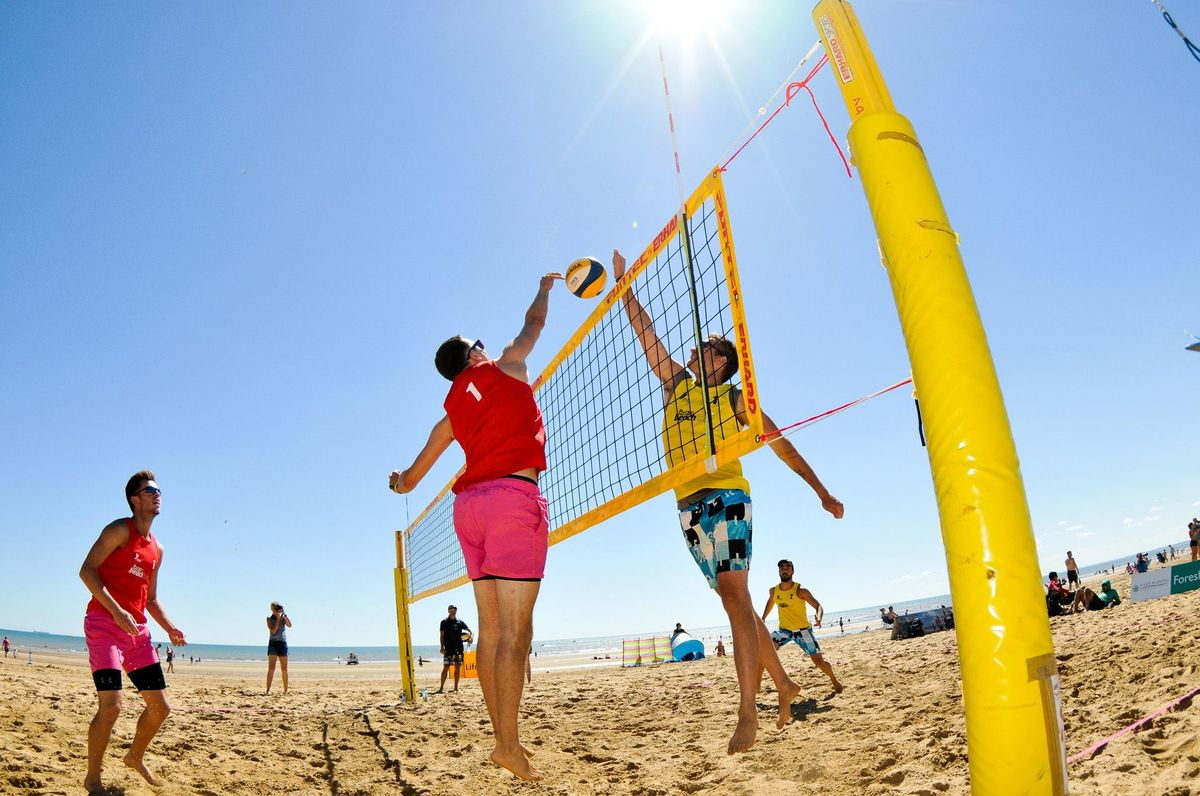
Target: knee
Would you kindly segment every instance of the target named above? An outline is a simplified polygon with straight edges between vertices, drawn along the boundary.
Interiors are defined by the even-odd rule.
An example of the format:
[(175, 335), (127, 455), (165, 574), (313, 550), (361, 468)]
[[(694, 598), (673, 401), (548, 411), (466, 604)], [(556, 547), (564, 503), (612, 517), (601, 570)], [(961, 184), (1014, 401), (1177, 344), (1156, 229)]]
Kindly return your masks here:
[(147, 712), (153, 717), (164, 721), (170, 714), (172, 710), (171, 704), (167, 699), (163, 698), (162, 700), (147, 703), (146, 708)]
[(109, 723), (115, 723), (119, 717), (122, 706), (122, 701), (118, 699), (115, 701), (100, 705), (97, 712), (97, 716), (101, 721)]
[(749, 595), (742, 583), (738, 582), (723, 581), (718, 579), (716, 590), (718, 595), (727, 609), (734, 607), (747, 606), (750, 604)]

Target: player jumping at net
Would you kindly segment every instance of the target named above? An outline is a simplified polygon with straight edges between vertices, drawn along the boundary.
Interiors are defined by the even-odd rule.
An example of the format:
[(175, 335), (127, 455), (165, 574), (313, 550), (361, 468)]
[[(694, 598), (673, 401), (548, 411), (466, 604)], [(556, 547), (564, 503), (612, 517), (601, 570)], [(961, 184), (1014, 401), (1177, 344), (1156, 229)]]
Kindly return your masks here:
[(454, 483), (454, 523), (476, 600), (479, 618), (477, 671), (497, 743), (490, 759), (525, 780), (538, 781), (543, 775), (529, 763), (530, 751), (519, 742), (518, 711), (524, 685), (525, 665), (532, 638), (532, 613), (544, 573), (548, 544), (548, 506), (538, 487), (539, 474), (546, 469), (544, 424), (530, 385), (526, 362), (546, 322), (550, 289), (561, 274), (545, 274), (519, 334), (505, 347), (499, 359), (490, 359), (481, 340), (453, 337), (438, 347), (435, 368), (453, 384), (443, 404), (447, 414), (436, 423), (426, 444), (408, 469), (391, 473), (389, 486), (399, 494), (411, 491), (456, 438), (466, 454), (466, 470)]
[[(781, 665), (769, 632), (754, 608), (748, 586), (752, 521), (749, 485), (737, 460), (675, 488), (683, 535), (688, 548), (710, 585), (721, 599), (732, 629), (740, 701), (737, 725), (726, 750), (731, 754), (751, 749), (757, 735), (757, 692), (764, 669), (772, 677), (779, 694), (778, 728), (786, 725), (791, 717), (790, 705), (800, 690)], [(715, 438), (718, 442), (739, 432), (748, 422), (743, 393), (728, 383), (739, 368), (736, 347), (727, 339), (713, 334), (690, 354), (686, 365), (673, 360), (655, 332), (651, 318), (638, 301), (631, 286), (621, 297), (632, 327), (653, 372), (664, 385), (663, 441), (668, 465), (673, 466), (693, 456), (707, 454), (707, 426), (703, 404), (711, 405)], [(837, 518), (843, 517), (844, 507), (823, 485), (809, 465), (789, 441), (777, 436), (769, 445), (779, 458), (815, 491), (824, 509)], [(626, 259), (615, 249), (613, 255), (614, 278), (620, 280), (625, 273)], [(777, 426), (762, 412), (764, 434), (777, 431)], [(705, 397), (700, 380), (702, 369), (709, 388)]]
[(151, 471), (143, 470), (130, 477), (124, 492), (133, 516), (113, 521), (105, 527), (85, 558), (79, 575), (93, 596), (85, 613), (84, 630), (99, 705), (88, 729), (88, 763), (84, 786), (89, 793), (103, 792), (101, 778), (103, 759), (122, 706), (122, 667), (146, 704), (123, 762), (153, 786), (160, 783), (143, 761), (146, 749), (170, 713), (165, 678), (145, 620), (148, 613), (166, 630), (172, 644), (177, 647), (186, 645), (185, 634), (169, 620), (157, 596), (157, 584), (164, 551), (150, 528), (161, 507), (161, 492)]
[[(828, 677), (836, 693), (842, 693), (843, 687), (833, 672), (831, 664), (824, 659), (812, 630), (812, 626), (821, 627), (823, 616), (823, 607), (811, 592), (793, 581), (794, 567), (790, 560), (785, 559), (778, 561), (779, 584), (772, 587), (761, 617), (764, 623), (774, 606), (779, 607), (779, 627), (771, 636), (776, 648), (780, 649), (792, 641), (808, 655), (816, 667)], [(811, 626), (808, 619), (806, 604), (814, 607), (815, 615)]]

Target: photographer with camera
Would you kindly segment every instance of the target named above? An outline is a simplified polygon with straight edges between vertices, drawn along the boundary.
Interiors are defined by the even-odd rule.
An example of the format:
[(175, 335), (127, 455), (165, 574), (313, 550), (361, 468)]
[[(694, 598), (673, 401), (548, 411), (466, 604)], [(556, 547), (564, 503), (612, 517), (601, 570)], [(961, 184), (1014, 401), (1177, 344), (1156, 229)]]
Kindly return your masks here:
[(286, 628), (292, 627), (292, 622), (286, 614), (282, 605), (277, 602), (272, 602), (270, 606), (272, 614), (265, 620), (270, 634), (268, 644), (268, 669), (266, 683), (266, 693), (269, 694), (272, 683), (277, 660), (281, 668), (282, 685), (284, 695), (288, 690), (288, 678), (287, 659), (288, 653), (286, 637)]

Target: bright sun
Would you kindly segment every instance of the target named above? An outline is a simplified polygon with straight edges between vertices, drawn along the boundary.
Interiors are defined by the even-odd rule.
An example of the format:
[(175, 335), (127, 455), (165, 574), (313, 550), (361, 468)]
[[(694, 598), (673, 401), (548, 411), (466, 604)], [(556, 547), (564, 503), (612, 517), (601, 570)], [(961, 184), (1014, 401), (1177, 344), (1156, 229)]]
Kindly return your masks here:
[(652, 22), (656, 32), (666, 35), (675, 34), (684, 44), (690, 44), (697, 38), (701, 36), (711, 39), (726, 22), (732, 3), (728, 0), (653, 0), (652, 6), (653, 10)]

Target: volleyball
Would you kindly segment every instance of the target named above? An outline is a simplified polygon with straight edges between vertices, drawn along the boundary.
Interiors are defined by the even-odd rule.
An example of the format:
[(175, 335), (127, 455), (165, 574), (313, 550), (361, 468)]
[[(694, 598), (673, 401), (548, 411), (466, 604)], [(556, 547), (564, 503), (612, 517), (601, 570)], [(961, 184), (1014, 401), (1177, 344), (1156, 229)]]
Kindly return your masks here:
[(606, 280), (606, 272), (602, 264), (594, 258), (587, 257), (576, 260), (569, 265), (565, 274), (565, 279), (568, 289), (576, 296), (582, 298), (593, 298), (599, 295), (603, 288)]

